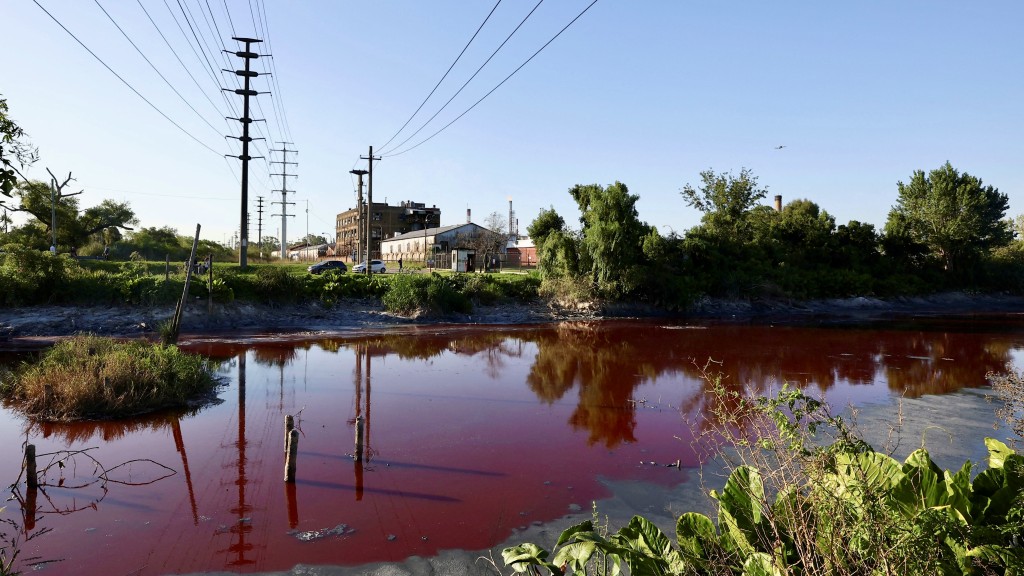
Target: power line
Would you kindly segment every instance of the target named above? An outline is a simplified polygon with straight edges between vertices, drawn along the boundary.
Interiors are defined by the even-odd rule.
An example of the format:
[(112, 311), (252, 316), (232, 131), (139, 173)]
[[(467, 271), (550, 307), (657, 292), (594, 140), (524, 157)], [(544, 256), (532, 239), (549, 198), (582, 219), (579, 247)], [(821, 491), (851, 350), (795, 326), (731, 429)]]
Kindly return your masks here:
[(460, 59), (500, 4), (502, 0), (498, 0), (491, 10), (480, 25), (441, 78), (409, 118), (391, 138), (380, 147), (383, 150), (398, 136), (419, 112), (445, 79)]
[(220, 156), (221, 154), (197, 138), (181, 126), (151, 102), (108, 65), (55, 17), (40, 4), (37, 0), (32, 1), (67, 33), (81, 46), (133, 92), (144, 101), (152, 108), (181, 131), (203, 147)]
[(382, 155), (390, 155), (395, 150), (402, 147), (406, 143), (414, 137), (421, 131), (448, 106), (480, 72), (507, 43), (525, 23), (545, 0), (539, 0), (533, 8), (522, 20), (516, 27), (480, 66), (468, 80), (450, 97), (448, 101), (412, 134), (400, 143), (389, 150), (382, 151)]
[(211, 105), (216, 110), (219, 116), (224, 114), (216, 105), (199, 83), (172, 46), (160, 28), (146, 9), (140, 0), (136, 0), (149, 20), (177, 60), (196, 86)]
[(211, 124), (203, 115), (198, 112), (164, 76), (120, 26), (98, 0), (93, 0), (97, 5), (135, 49), (139, 54), (168, 86), (197, 116), (213, 130), (219, 134), (221, 132)]
[[(273, 55), (273, 47), (269, 31), (270, 27), (264, 0), (257, 0), (257, 6), (261, 10), (264, 29), (264, 34), (268, 44), (268, 50), (271, 54), (270, 58), (271, 76), (277, 91), (277, 98), (274, 99), (280, 108), (280, 114), (289, 139), (292, 139), (291, 131), (283, 100), (283, 91), (280, 86), (280, 82), (276, 68), (276, 60)], [(270, 94), (274, 98), (274, 93)]]
[(464, 116), (500, 87), (556, 39), (567, 29), (588, 11), (599, 0), (594, 0), (565, 26), (525, 61), (497, 85), (484, 95), (465, 111), (436, 132), (430, 136), (411, 147), (402, 151), (385, 155), (391, 157), (403, 154), (416, 148), (435, 137)]

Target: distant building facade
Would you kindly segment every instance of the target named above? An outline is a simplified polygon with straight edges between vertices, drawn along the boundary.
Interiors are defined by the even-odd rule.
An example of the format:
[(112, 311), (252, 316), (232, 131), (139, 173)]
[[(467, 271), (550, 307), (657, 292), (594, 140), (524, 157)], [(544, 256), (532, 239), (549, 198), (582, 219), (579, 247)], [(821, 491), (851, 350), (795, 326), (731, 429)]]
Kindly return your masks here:
[(446, 268), (450, 265), (451, 251), (458, 249), (479, 249), (481, 238), (498, 236), (495, 232), (473, 223), (467, 223), (414, 231), (384, 239), (381, 244), (381, 259), (390, 262), (396, 261), (400, 258), (410, 262), (419, 262), (432, 261), (433, 267)]
[[(428, 207), (423, 203), (404, 201), (395, 206), (374, 202), (370, 208), (371, 248), (371, 259), (382, 258), (381, 242), (385, 239), (404, 234), (435, 228), (440, 225), (441, 210), (435, 206)], [(356, 207), (336, 215), (336, 253), (347, 259), (355, 259), (361, 242), (366, 232), (366, 224), (365, 220), (366, 206), (361, 211)]]

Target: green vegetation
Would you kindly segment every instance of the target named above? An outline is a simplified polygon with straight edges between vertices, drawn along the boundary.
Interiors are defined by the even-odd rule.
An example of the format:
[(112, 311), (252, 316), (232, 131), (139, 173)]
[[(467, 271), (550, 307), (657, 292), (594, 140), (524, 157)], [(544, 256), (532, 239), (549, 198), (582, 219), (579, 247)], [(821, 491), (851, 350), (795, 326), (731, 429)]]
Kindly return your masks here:
[(122, 342), (86, 334), (62, 341), (44, 353), (38, 362), (26, 364), (4, 379), (2, 392), (4, 397), (32, 416), (46, 420), (69, 420), (96, 417), (108, 418), (129, 416), (169, 407), (184, 406), (197, 397), (210, 392), (217, 385), (207, 361), (199, 356), (182, 353), (176, 346), (153, 345), (142, 341)]
[(607, 299), (648, 302), (669, 309), (682, 309), (701, 296), (744, 298), (803, 298), (916, 295), (947, 290), (1023, 292), (1024, 280), (1024, 222), (1006, 220), (1007, 196), (973, 176), (956, 171), (949, 163), (931, 172), (915, 171), (909, 184), (897, 183), (897, 197), (883, 232), (857, 220), (837, 225), (834, 217), (811, 200), (796, 199), (777, 210), (760, 203), (768, 194), (748, 169), (737, 174), (703, 171), (699, 186), (685, 185), (680, 193), (685, 203), (703, 213), (701, 224), (681, 234), (663, 234), (638, 219), (635, 207), (638, 197), (628, 193), (625, 184), (573, 186), (569, 191), (581, 211), (580, 230), (572, 230), (553, 209), (543, 210), (528, 228), (538, 250), (539, 269), (543, 277), (542, 294), (563, 300)]
[[(721, 492), (709, 492), (718, 507), (717, 521), (692, 511), (678, 517), (674, 544), (660, 529), (639, 515), (610, 537), (590, 520), (566, 529), (551, 552), (528, 542), (502, 551), (505, 563), (517, 572), (564, 574), (618, 574), (624, 562), (634, 576), (670, 574), (767, 576), (872, 574), (913, 575), (950, 574), (1019, 574), (1024, 564), (1024, 550), (1019, 544), (1024, 525), (1024, 458), (998, 440), (986, 439), (989, 466), (972, 480), (971, 462), (954, 472), (939, 469), (923, 448), (915, 451), (901, 463), (867, 445), (821, 403), (796, 390), (784, 388), (776, 398), (750, 399), (718, 387), (713, 400), (716, 404), (715, 435), (725, 440), (718, 454), (735, 464)], [(832, 442), (822, 444), (816, 437), (829, 431)]]

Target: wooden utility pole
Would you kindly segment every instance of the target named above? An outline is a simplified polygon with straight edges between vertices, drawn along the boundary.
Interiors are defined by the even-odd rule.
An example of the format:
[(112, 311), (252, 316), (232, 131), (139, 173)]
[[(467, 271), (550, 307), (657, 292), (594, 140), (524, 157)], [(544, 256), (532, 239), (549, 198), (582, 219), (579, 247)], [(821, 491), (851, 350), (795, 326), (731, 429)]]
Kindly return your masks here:
[(368, 276), (372, 275), (372, 268), (371, 264), (372, 256), (372, 229), (371, 225), (373, 220), (372, 205), (373, 179), (373, 162), (382, 158), (373, 156), (373, 148), (371, 144), (369, 147), (369, 153), (367, 157), (360, 157), (368, 161), (369, 165), (368, 172), (368, 186), (367, 203), (366, 226), (366, 268), (365, 272)]
[(363, 176), (369, 173), (365, 170), (351, 170), (350, 173), (357, 175), (358, 179), (357, 200), (357, 242), (356, 251), (353, 260), (353, 264), (363, 260), (362, 254), (364, 246), (363, 235), (364, 234), (366, 213), (364, 210), (363, 199)]
[(248, 161), (259, 156), (254, 157), (249, 155), (249, 143), (254, 139), (249, 136), (249, 125), (254, 121), (250, 116), (250, 96), (256, 96), (261, 93), (251, 89), (250, 82), (252, 78), (259, 76), (258, 72), (252, 71), (250, 67), (251, 60), (259, 58), (261, 55), (251, 51), (251, 45), (263, 41), (258, 39), (241, 37), (231, 38), (245, 44), (245, 49), (232, 53), (245, 61), (244, 70), (238, 70), (232, 71), (238, 76), (242, 77), (244, 81), (244, 88), (232, 90), (237, 94), (243, 96), (243, 116), (237, 120), (242, 124), (243, 132), (241, 137), (237, 137), (242, 143), (242, 154), (236, 157), (242, 161), (241, 182), (241, 195), (239, 261), (239, 266), (243, 268), (247, 267), (248, 225)]

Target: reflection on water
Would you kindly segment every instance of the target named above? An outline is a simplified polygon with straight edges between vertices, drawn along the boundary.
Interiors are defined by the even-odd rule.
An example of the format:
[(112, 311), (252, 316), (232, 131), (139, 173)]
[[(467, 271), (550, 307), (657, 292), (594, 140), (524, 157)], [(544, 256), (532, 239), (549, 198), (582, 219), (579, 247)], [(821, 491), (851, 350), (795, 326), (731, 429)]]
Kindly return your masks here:
[[(211, 570), (255, 571), (288, 569), (295, 564), (350, 564), (434, 554), (448, 548), (482, 549), (500, 542), (522, 526), (559, 517), (606, 494), (599, 478), (672, 484), (684, 481), (700, 459), (692, 440), (699, 436), (708, 405), (701, 369), (710, 358), (727, 386), (767, 392), (785, 380), (824, 394), (835, 404), (890, 401), (893, 395), (939, 394), (965, 387), (984, 386), (986, 372), (1001, 369), (1024, 344), (1021, 326), (1005, 323), (990, 331), (977, 319), (968, 326), (905, 326), (898, 330), (736, 326), (691, 326), (646, 322), (596, 322), (537, 327), (467, 328), (422, 328), (342, 338), (264, 339), (242, 342), (195, 340), (184, 347), (222, 361), (219, 370), (226, 383), (218, 404), (128, 421), (80, 424), (33, 424), (8, 411), (0, 423), (9, 438), (22, 437), (44, 452), (77, 451), (108, 463), (135, 461), (114, 481), (82, 483), (98, 473), (79, 456), (48, 468), (42, 491), (15, 490), (17, 504), (3, 513), (28, 536), (24, 558), (57, 559), (60, 573), (100, 574), (136, 571), (141, 574)], [(300, 437), (296, 483), (284, 483), (284, 415), (292, 415)], [(17, 478), (20, 446), (0, 447), (3, 478)], [(356, 418), (364, 423), (364, 458), (353, 459)], [(175, 474), (160, 478), (155, 466), (171, 468)], [(129, 537), (134, 544), (126, 550), (116, 544)], [(683, 471), (664, 465), (681, 459)]]

